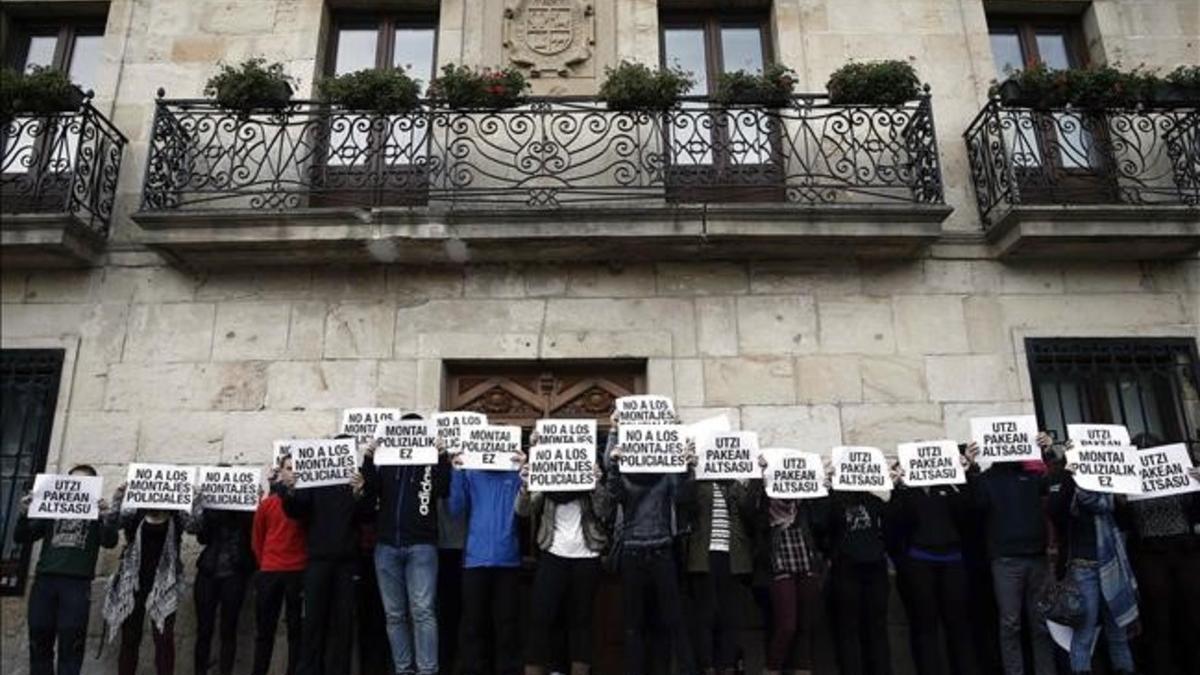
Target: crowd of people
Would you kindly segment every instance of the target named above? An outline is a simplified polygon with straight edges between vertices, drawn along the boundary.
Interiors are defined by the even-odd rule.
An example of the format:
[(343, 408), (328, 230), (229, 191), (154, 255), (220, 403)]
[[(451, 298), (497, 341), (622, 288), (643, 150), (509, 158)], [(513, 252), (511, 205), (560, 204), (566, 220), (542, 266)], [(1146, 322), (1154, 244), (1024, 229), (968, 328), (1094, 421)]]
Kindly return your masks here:
[[(1044, 461), (997, 463), (981, 471), (973, 444), (960, 446), (967, 484), (908, 488), (897, 465), (891, 495), (832, 490), (827, 498), (796, 500), (768, 499), (761, 481), (697, 481), (692, 472), (668, 474), (623, 473), (615, 428), (598, 454), (595, 490), (580, 492), (530, 492), (526, 468), (514, 472), (458, 469), (459, 455), (441, 450), (436, 466), (376, 466), (374, 442), (363, 447), (361, 467), (349, 484), (299, 489), (287, 460), (270, 470), (268, 490), (253, 513), (195, 508), (190, 512), (121, 509), (124, 486), (118, 488), (97, 521), (19, 518), (17, 542), (43, 541), (28, 604), (31, 673), (66, 675), (83, 671), (91, 584), (99, 550), (125, 543), (101, 606), (106, 642), (119, 636), (118, 675), (136, 675), (145, 624), (150, 623), (156, 675), (175, 672), (175, 618), (187, 585), (181, 546), (186, 533), (201, 545), (192, 582), (196, 620), (193, 673), (233, 674), (241, 635), (237, 622), (248, 587), (255, 591), (252, 675), (269, 673), (281, 612), (286, 619), (287, 675), (349, 674), (357, 632), (363, 673), (434, 674), (589, 673), (594, 659), (594, 602), (602, 576), (615, 574), (621, 586), (623, 674), (641, 675), (665, 666), (679, 674), (736, 673), (744, 651), (735, 608), (748, 596), (759, 601), (765, 627), (765, 673), (812, 672), (816, 627), (827, 618), (842, 675), (888, 675), (893, 665), (887, 618), (892, 575), (909, 620), (911, 652), (919, 675), (1091, 673), (1095, 663), (1115, 674), (1184, 675), (1200, 668), (1200, 497), (1195, 494), (1134, 501), (1077, 488), (1059, 447), (1041, 434)], [(1055, 579), (1068, 581), (1079, 606), (1067, 650), (1056, 650), (1042, 612)], [(528, 519), (537, 556), (531, 592), (521, 597), (521, 519)], [(1135, 634), (1142, 646), (1136, 666), (1130, 641)], [(95, 476), (92, 467), (77, 466), (70, 473)], [(368, 632), (386, 635), (386, 651)]]

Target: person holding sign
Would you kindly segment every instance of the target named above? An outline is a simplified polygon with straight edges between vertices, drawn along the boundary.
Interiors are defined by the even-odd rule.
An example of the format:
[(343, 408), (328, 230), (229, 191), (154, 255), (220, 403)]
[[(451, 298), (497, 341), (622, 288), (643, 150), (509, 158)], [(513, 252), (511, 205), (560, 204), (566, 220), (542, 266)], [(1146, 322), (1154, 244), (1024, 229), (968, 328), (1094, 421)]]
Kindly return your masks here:
[[(197, 617), (196, 640), (194, 650), (194, 674), (201, 675), (208, 673), (211, 648), (219, 613), (220, 621), (220, 647), (218, 669), (219, 675), (231, 675), (235, 664), (238, 635), (237, 627), (247, 583), (255, 568), (255, 562), (251, 548), (251, 532), (253, 525), (253, 512), (206, 508), (199, 499), (187, 531), (196, 536), (197, 541), (203, 548), (196, 562), (197, 570), (193, 588)], [(222, 463), (221, 468), (230, 466)]]
[[(359, 524), (370, 518), (371, 508), (363, 498), (365, 482), (360, 472), (353, 473), (350, 481), (309, 487), (297, 487), (297, 474), (290, 463), (285, 463), (280, 474), (285, 490), (283, 501), (284, 512), (304, 526), (307, 545), (307, 563), (304, 580), (303, 645), (298, 675), (336, 675), (350, 672), (350, 665), (354, 608), (354, 576), (359, 548)], [(338, 435), (334, 440), (349, 441), (353, 448), (354, 442), (350, 435)]]
[[(436, 501), (449, 493), (450, 464), (438, 441), (436, 463), (377, 466), (375, 462), (379, 436), (364, 449), (362, 470), (365, 481), (364, 503), (375, 512), (376, 542), (374, 556), (379, 595), (383, 604), (395, 673), (434, 674), (438, 672), (438, 629), (436, 611), (436, 591), (438, 571), (437, 537), (438, 529)], [(402, 415), (401, 422), (422, 422), (421, 415), (410, 413)], [(419, 430), (419, 425), (401, 425), (402, 429)]]
[(889, 585), (884, 532), (884, 500), (869, 491), (830, 490), (830, 496), (817, 502), (818, 512), (813, 522), (816, 538), (831, 566), (830, 581), (832, 587), (835, 646), (842, 675), (886, 675), (891, 672), (887, 622)]
[[(900, 551), (896, 565), (915, 601), (910, 603), (910, 630), (914, 633), (916, 670), (919, 675), (940, 675), (942, 668), (940, 634), (944, 634), (946, 651), (950, 657), (951, 671), (957, 675), (975, 675), (978, 671), (968, 609), (968, 584), (963, 555), (963, 534), (971, 526), (971, 498), (965, 487), (952, 482), (954, 471), (940, 471), (942, 483), (913, 488), (907, 484), (910, 474), (897, 465), (892, 481), (896, 484), (888, 509), (891, 537), (898, 542)], [(921, 472), (930, 466), (942, 463), (927, 461), (944, 454), (933, 449), (938, 444), (916, 443), (916, 461), (907, 462), (911, 471)], [(961, 469), (971, 462), (955, 447), (953, 460)], [(922, 482), (932, 480), (931, 471), (925, 471)], [(901, 452), (902, 461), (907, 453)]]
[(679, 672), (695, 673), (694, 658), (682, 612), (682, 601), (673, 547), (674, 530), (673, 525), (677, 505), (686, 506), (695, 502), (694, 453), (685, 450), (682, 460), (686, 468), (686, 473), (621, 473), (622, 447), (617, 443), (619, 419), (614, 413), (609, 438), (608, 462), (605, 484), (615, 502), (622, 510), (619, 566), (621, 578), (624, 633), (624, 672), (629, 675), (645, 674), (646, 594), (654, 593), (661, 626), (675, 651)]
[[(489, 649), (485, 638), (491, 621), (493, 671), (505, 675), (520, 673), (521, 669), (519, 599), (519, 574), (520, 562), (519, 539), (514, 505), (522, 483), (518, 470), (522, 455), (518, 452), (494, 460), (508, 463), (507, 470), (470, 469), (456, 468), (451, 479), (449, 510), (452, 516), (465, 518), (467, 527), (464, 556), (461, 653), (463, 664), (463, 675), (483, 675)], [(455, 467), (463, 466), (463, 453), (453, 454), (452, 462)]]
[[(766, 657), (766, 675), (777, 675), (783, 671), (791, 655), (795, 654), (795, 667), (801, 671), (811, 671), (813, 665), (814, 627), (821, 607), (821, 582), (825, 566), (814, 540), (811, 523), (812, 511), (806, 499), (767, 499), (767, 515), (769, 527), (769, 556), (771, 577), (770, 604), (773, 619)], [(759, 463), (765, 469), (766, 459), (761, 457)]]
[[(978, 467), (979, 445), (973, 441), (967, 448), (967, 456), (973, 465), (966, 475), (974, 504), (983, 514), (997, 606), (999, 611), (999, 640), (1005, 675), (1022, 675), (1024, 671), (1024, 655), (1022, 631), (1022, 614), (1028, 622), (1035, 675), (1055, 675), (1055, 665), (1052, 643), (1045, 620), (1036, 609), (1037, 596), (1050, 578), (1046, 555), (1047, 537), (1043, 498), (1048, 494), (1051, 482), (1041, 461), (996, 459), (984, 472)], [(1043, 454), (1050, 450), (1053, 441), (1043, 432), (1036, 435), (1036, 443)]]
[(693, 645), (696, 651), (697, 666), (702, 670), (715, 669), (722, 671), (736, 667), (737, 647), (732, 612), (727, 610), (737, 602), (738, 585), (746, 586), (753, 568), (752, 546), (746, 524), (755, 514), (758, 497), (762, 490), (761, 481), (752, 487), (747, 480), (705, 480), (695, 482), (695, 508), (691, 510), (691, 533), (687, 540), (686, 567), (689, 595), (695, 615), (695, 634)]
[(286, 630), (288, 649), (286, 675), (295, 675), (300, 657), (302, 618), (302, 588), (307, 559), (305, 531), (300, 523), (287, 516), (284, 510), (283, 497), (287, 490), (281, 481), (281, 472), (291, 460), (284, 458), (268, 474), (269, 494), (259, 505), (254, 515), (251, 539), (252, 548), (259, 568), (255, 581), (256, 599), (256, 636), (251, 675), (267, 675), (270, 668), (280, 612), (286, 603)]
[[(27, 606), (27, 619), (31, 675), (78, 675), (81, 671), (85, 653), (92, 581), (100, 548), (114, 548), (119, 541), (115, 515), (102, 498), (99, 503), (99, 519), (30, 517), (29, 509), (34, 495), (26, 494), (22, 499), (13, 535), (14, 543), (31, 544), (39, 540), (43, 541)], [(97, 477), (95, 469), (88, 465), (78, 465), (69, 470), (67, 477)]]
[[(530, 491), (529, 478), (530, 469), (527, 464), (521, 468), (521, 485), (514, 508), (518, 516), (530, 518), (535, 525), (536, 543), (541, 552), (531, 591), (530, 628), (527, 636), (526, 675), (544, 674), (554, 655), (551, 640), (555, 633), (556, 617), (566, 615), (567, 651), (572, 675), (587, 675), (592, 664), (592, 612), (594, 595), (600, 572), (600, 555), (607, 545), (607, 534), (602, 524), (610, 515), (612, 507), (608, 492), (600, 484), (588, 491)], [(531, 437), (530, 455), (535, 455), (539, 445), (540, 435), (535, 431)], [(593, 460), (591, 469), (596, 480), (602, 476), (598, 463)], [(591, 451), (594, 460), (595, 451), (593, 444)]]
[[(191, 519), (190, 512), (177, 509), (121, 509), (129, 485), (123, 482), (114, 495), (114, 508), (121, 512), (120, 520), (126, 543), (121, 553), (116, 570), (109, 580), (102, 612), (110, 638), (120, 626), (121, 640), (118, 661), (118, 675), (137, 675), (141, 642), (146, 616), (150, 620), (155, 651), (154, 666), (156, 675), (173, 675), (175, 659), (174, 627), (176, 612), (185, 587), (181, 549), (182, 535)], [(136, 488), (153, 495), (154, 482), (164, 478), (165, 474), (146, 479), (151, 483)], [(176, 494), (167, 496), (167, 501), (177, 501)]]
[[(1149, 672), (1166, 675), (1200, 672), (1200, 640), (1196, 640), (1192, 628), (1200, 625), (1200, 491), (1191, 493), (1127, 501), (1126, 507), (1130, 526), (1130, 547), (1140, 596)], [(1176, 476), (1181, 472), (1172, 467), (1164, 470), (1166, 457), (1150, 450), (1162, 446), (1161, 440), (1149, 434), (1140, 434), (1132, 440), (1142, 453), (1143, 474)], [(1200, 468), (1194, 467), (1181, 473), (1200, 483)]]
[[(1114, 518), (1116, 497), (1112, 494), (1095, 492), (1078, 487), (1073, 481), (1064, 481), (1056, 492), (1051, 493), (1048, 506), (1059, 533), (1065, 533), (1062, 554), (1068, 574), (1084, 600), (1084, 615), (1082, 623), (1074, 628), (1070, 645), (1070, 664), (1072, 673), (1091, 673), (1094, 643), (1102, 625), (1111, 664), (1116, 675), (1134, 675), (1135, 668), (1126, 630), (1138, 618), (1137, 595), (1132, 569)], [(1065, 468), (1072, 474), (1077, 467), (1073, 463)]]

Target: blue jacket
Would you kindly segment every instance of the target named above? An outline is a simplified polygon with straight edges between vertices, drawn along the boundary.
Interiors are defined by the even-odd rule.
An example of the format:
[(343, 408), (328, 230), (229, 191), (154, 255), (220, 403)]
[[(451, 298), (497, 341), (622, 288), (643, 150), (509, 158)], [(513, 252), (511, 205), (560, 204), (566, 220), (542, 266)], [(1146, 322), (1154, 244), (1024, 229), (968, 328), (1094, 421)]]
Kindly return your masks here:
[(521, 483), (519, 472), (455, 469), (453, 473), (450, 492), (449, 509), (452, 516), (467, 516), (467, 529), (464, 556), (464, 567), (516, 567), (520, 565), (519, 540), (514, 506)]

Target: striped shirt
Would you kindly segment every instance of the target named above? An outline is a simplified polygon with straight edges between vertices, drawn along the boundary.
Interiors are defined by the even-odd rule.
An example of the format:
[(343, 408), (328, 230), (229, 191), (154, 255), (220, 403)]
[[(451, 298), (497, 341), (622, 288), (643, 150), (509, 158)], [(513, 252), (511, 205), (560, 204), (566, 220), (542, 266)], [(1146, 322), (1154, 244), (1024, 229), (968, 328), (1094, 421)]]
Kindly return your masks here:
[(712, 512), (711, 517), (712, 521), (709, 550), (717, 552), (728, 552), (730, 545), (729, 513), (723, 490), (720, 485), (714, 483), (713, 488)]

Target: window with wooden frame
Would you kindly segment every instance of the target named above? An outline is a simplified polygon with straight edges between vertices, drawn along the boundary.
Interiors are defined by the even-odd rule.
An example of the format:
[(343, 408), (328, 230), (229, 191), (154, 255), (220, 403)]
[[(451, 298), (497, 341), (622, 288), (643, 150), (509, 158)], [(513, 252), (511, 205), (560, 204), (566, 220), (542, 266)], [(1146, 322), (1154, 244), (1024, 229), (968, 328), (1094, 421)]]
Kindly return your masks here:
[[(1104, 116), (1081, 111), (1062, 111), (1051, 113), (1028, 112), (1008, 117), (1013, 128), (1005, 130), (1011, 161), (1017, 169), (1022, 198), (1032, 202), (1102, 202), (1116, 200), (1117, 187), (1104, 141), (1106, 133)], [(1052, 70), (1064, 70), (1087, 67), (1089, 63), (1082, 29), (1076, 19), (1060, 16), (1036, 16), (988, 15), (989, 37), (999, 81), (1012, 73), (1041, 64)]]
[[(371, 116), (369, 111), (330, 114), (326, 158), (314, 195), (315, 205), (419, 205), (426, 201), (428, 179), (425, 169), (430, 133), (428, 117), (419, 112), (408, 114)], [(372, 69), (400, 68), (419, 81), (424, 90), (435, 74), (438, 17), (431, 13), (395, 15), (354, 13), (336, 16), (331, 30), (325, 72), (332, 76)]]
[[(705, 103), (687, 102), (671, 119), (666, 130), (669, 147), (669, 196), (682, 201), (777, 201), (783, 198), (779, 140), (778, 117), (754, 108), (719, 110)], [(741, 70), (757, 73), (773, 60), (768, 13), (764, 11), (739, 11), (719, 10), (710, 12), (664, 12), (660, 17), (660, 49), (663, 65), (690, 72), (695, 81), (688, 94), (695, 96), (715, 95), (720, 75)]]
[[(0, 146), (3, 150), (4, 194), (7, 211), (41, 212), (62, 209), (70, 182), (71, 170), (75, 164), (80, 132), (77, 115), (67, 113), (57, 116), (19, 117), (0, 128)], [(104, 21), (101, 17), (76, 19), (13, 21), (5, 64), (19, 71), (27, 72), (36, 67), (47, 67), (62, 71), (84, 92), (94, 89), (104, 33)]]

